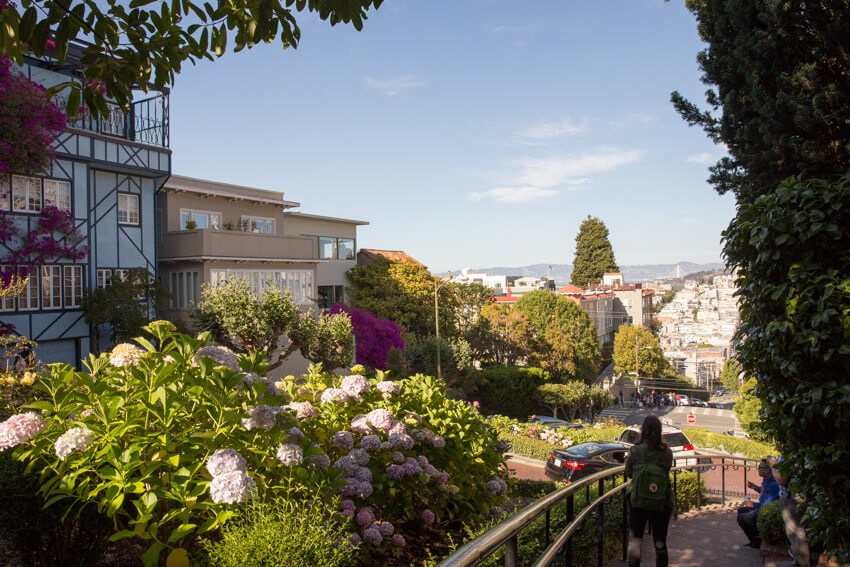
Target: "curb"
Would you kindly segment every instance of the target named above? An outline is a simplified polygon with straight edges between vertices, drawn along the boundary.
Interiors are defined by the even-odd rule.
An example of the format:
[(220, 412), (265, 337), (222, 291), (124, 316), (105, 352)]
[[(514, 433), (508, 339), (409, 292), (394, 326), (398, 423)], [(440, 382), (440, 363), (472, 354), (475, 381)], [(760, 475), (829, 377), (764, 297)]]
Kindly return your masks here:
[(545, 467), (546, 461), (532, 458), (512, 453), (505, 453), (509, 460), (517, 461), (524, 464)]

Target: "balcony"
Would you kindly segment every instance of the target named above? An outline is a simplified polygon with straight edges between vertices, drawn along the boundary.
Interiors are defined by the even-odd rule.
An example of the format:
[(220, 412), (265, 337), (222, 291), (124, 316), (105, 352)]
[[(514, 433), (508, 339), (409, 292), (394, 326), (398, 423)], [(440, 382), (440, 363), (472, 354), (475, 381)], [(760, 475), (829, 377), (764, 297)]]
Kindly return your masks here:
[[(85, 106), (81, 107), (81, 111), (73, 122), (69, 122), (69, 127), (84, 130), (133, 142), (165, 148), (169, 148), (169, 94), (161, 93), (145, 99), (132, 102), (129, 113), (124, 113), (118, 105), (107, 102), (109, 114), (94, 119)], [(56, 95), (53, 101), (64, 110), (66, 101), (65, 97)]]
[(227, 230), (203, 229), (191, 229), (179, 231), (168, 232), (159, 246), (158, 255), (161, 261), (196, 260), (219, 260), (269, 262), (300, 261), (309, 260), (318, 262), (313, 253), (314, 239), (304, 237), (288, 236)]

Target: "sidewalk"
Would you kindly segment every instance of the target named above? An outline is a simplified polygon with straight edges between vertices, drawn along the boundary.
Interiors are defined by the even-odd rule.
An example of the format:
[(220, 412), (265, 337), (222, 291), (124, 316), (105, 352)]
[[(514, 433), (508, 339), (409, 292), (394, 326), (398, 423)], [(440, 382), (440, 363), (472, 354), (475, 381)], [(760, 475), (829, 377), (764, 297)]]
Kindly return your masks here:
[[(743, 546), (748, 541), (736, 522), (736, 503), (727, 503), (727, 505), (714, 504), (702, 507), (701, 511), (693, 510), (679, 516), (678, 520), (671, 520), (668, 536), (669, 563), (670, 567), (762, 567), (763, 561), (759, 550)], [(655, 567), (655, 558), (651, 535), (646, 535), (643, 540), (641, 567)], [(606, 567), (624, 567), (626, 563), (617, 558), (608, 563)]]

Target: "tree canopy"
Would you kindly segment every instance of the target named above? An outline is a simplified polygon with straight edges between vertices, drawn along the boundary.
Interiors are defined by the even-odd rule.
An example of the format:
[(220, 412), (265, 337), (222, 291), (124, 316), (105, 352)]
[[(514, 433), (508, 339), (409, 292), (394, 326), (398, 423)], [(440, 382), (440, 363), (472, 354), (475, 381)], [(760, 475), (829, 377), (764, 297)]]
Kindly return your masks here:
[(483, 362), (509, 366), (526, 361), (533, 348), (535, 337), (534, 325), (529, 318), (522, 314), (516, 306), (510, 306), (494, 303), (484, 306), (473, 329), (468, 335), (475, 358)]
[[(689, 124), (701, 126), (713, 142), (723, 144), (729, 154), (712, 167), (709, 180), (721, 194), (731, 191), (741, 199), (752, 200), (759, 195), (772, 191), (787, 177), (797, 175), (807, 178), (829, 178), (850, 169), (850, 75), (847, 71), (850, 52), (850, 11), (846, 0), (826, 0), (818, 2), (755, 0), (743, 2), (730, 2), (719, 0), (687, 0), (687, 7), (697, 16), (699, 36), (709, 45), (697, 56), (704, 82), (711, 87), (706, 94), (710, 111), (702, 110), (675, 91), (670, 97), (676, 109)], [(720, 116), (711, 113), (720, 109)]]
[(84, 67), (84, 76), (79, 81), (58, 86), (72, 88), (67, 105), (68, 114), (75, 117), (81, 97), (94, 112), (107, 113), (106, 96), (127, 110), (132, 91), (136, 89), (148, 90), (150, 84), (160, 91), (172, 85), (183, 64), (203, 59), (213, 60), (224, 55), (231, 46), (234, 52), (278, 39), (283, 48), (296, 48), (302, 35), (294, 13), (308, 11), (333, 25), (346, 22), (361, 30), (369, 9), (380, 7), (384, 0), (248, 0), (241, 2), (219, 0), (215, 2), (134, 0), (128, 4), (111, 1), (105, 4), (96, 0), (21, 0), (19, 8), (12, 2), (0, 3), (0, 57), (7, 56), (21, 64), (25, 53), (39, 57), (47, 54), (61, 62), (69, 60), (69, 45), (73, 42), (84, 47), (77, 56)]
[(535, 331), (535, 347), (530, 353), (531, 361), (550, 373), (556, 379), (577, 379), (591, 383), (597, 375), (600, 356), (596, 329), (587, 313), (571, 300), (549, 291), (535, 290), (524, 295), (517, 303), (518, 310), (533, 323)]
[(619, 268), (616, 263), (613, 250), (608, 238), (608, 229), (600, 219), (589, 216), (581, 224), (575, 240), (576, 244), (575, 255), (571, 277), (571, 284), (581, 287), (585, 287), (589, 284), (601, 283), (603, 274), (607, 272), (618, 272)]
[(614, 351), (613, 356), (616, 371), (628, 375), (636, 372), (636, 361), (641, 377), (660, 377), (669, 375), (670, 366), (664, 355), (657, 337), (648, 330), (642, 326), (625, 324), (619, 327), (614, 339)]
[(739, 361), (734, 358), (730, 358), (725, 362), (720, 374), (720, 381), (726, 389), (732, 392), (737, 392), (739, 388), (739, 378), (743, 370)]

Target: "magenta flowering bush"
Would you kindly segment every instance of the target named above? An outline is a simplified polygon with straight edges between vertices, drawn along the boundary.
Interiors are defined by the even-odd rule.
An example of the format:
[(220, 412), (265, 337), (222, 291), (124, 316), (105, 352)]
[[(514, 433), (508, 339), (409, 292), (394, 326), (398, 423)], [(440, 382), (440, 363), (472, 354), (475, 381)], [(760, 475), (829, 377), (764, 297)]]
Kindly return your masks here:
[(51, 166), (54, 154), (53, 145), (66, 124), (66, 115), (46, 96), (44, 87), (33, 82), (19, 73), (7, 57), (0, 57), (0, 172), (33, 173), (44, 172)]
[(329, 313), (347, 313), (350, 317), (356, 341), (356, 363), (375, 369), (386, 369), (387, 356), (392, 348), (404, 350), (403, 330), (400, 326), (391, 320), (378, 318), (370, 312), (339, 304), (334, 304)]

